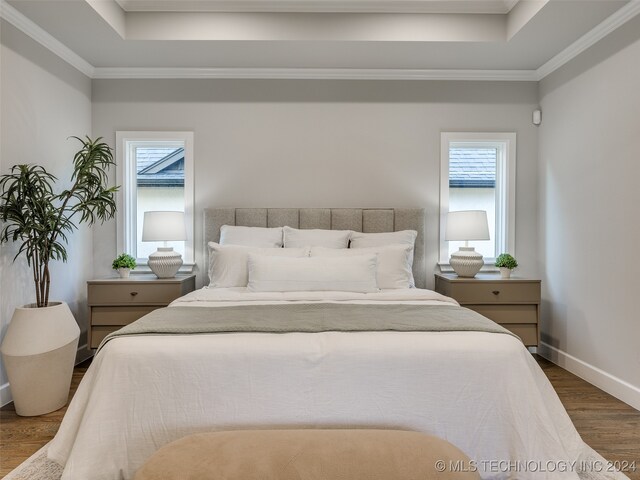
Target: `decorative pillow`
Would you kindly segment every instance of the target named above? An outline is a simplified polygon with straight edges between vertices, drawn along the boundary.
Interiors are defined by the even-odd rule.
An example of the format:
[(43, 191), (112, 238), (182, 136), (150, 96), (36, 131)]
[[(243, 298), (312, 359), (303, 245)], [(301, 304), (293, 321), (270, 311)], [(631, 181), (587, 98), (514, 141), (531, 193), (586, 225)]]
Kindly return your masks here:
[(249, 254), (253, 253), (268, 256), (309, 257), (309, 248), (294, 249), (272, 248), (259, 248), (235, 245), (221, 245), (214, 242), (208, 242), (209, 256), (209, 268), (208, 272), (210, 282), (209, 287), (246, 287), (248, 282), (248, 276), (247, 261)]
[(283, 236), (282, 227), (271, 228), (236, 226), (223, 225), (220, 229), (220, 245), (237, 245), (268, 248), (279, 248), (283, 246)]
[(334, 230), (312, 229), (296, 229), (286, 226), (283, 227), (284, 239), (284, 244), (285, 248), (299, 248), (307, 246), (320, 246), (330, 248), (348, 248), (351, 231), (347, 230)]
[(288, 258), (278, 258), (269, 256), (250, 254), (248, 262), (249, 278), (248, 287), (249, 291), (275, 291), (279, 292), (296, 291), (344, 291), (366, 293), (378, 291), (376, 280), (377, 256), (373, 254), (344, 257)]
[(351, 238), (350, 248), (358, 248), (382, 246), (402, 244), (403, 245), (410, 245), (414, 247), (417, 235), (417, 231), (413, 230), (402, 230), (404, 231), (373, 233), (351, 232)]
[[(394, 245), (402, 244), (403, 245), (410, 245), (412, 248), (410, 253), (409, 262), (412, 270), (414, 256), (414, 251), (415, 241), (417, 237), (417, 231), (413, 230), (402, 230), (404, 231), (373, 233), (351, 232), (350, 243), (350, 248), (357, 249), (371, 247)], [(412, 286), (416, 286), (412, 272), (410, 282)]]
[(311, 257), (341, 257), (366, 254), (376, 254), (378, 258), (377, 275), (377, 284), (380, 289), (397, 289), (410, 288), (414, 286), (413, 282), (412, 267), (410, 260), (413, 250), (412, 245), (388, 245), (390, 246), (370, 247), (355, 249), (333, 249), (321, 247), (311, 247)]

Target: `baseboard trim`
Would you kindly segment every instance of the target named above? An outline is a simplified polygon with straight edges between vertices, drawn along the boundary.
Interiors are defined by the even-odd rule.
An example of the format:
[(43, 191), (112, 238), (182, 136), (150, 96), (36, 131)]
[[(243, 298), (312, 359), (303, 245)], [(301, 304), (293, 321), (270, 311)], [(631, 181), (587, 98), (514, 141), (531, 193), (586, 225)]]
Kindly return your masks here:
[[(92, 357), (94, 352), (88, 348), (88, 344), (84, 344), (78, 348), (74, 365), (77, 365)], [(10, 386), (9, 381), (0, 386), (0, 408), (12, 402), (12, 396), (10, 390)]]
[(89, 349), (87, 343), (86, 343), (81, 346), (79, 346), (77, 352), (76, 356), (75, 365), (77, 365), (92, 357), (94, 353), (93, 350)]
[(9, 383), (7, 382), (0, 386), (0, 406), (4, 406), (11, 402), (12, 398), (9, 387)]
[(629, 383), (565, 352), (544, 342), (540, 342), (538, 349), (538, 354), (550, 361), (599, 388), (629, 405), (635, 409), (640, 410), (640, 388)]

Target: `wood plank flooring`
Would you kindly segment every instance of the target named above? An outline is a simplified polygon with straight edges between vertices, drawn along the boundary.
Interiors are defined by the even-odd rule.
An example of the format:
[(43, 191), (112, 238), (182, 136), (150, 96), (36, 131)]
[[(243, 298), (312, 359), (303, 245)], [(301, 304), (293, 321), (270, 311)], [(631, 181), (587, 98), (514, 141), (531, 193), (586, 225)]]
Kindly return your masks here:
[(610, 462), (635, 462), (637, 470), (624, 472), (631, 480), (640, 480), (640, 412), (625, 403), (541, 357), (536, 355), (537, 361), (551, 382), (583, 440)]
[[(640, 412), (541, 357), (536, 356), (537, 361), (553, 385), (583, 439), (608, 460), (631, 462), (635, 460), (638, 468), (636, 472), (624, 472), (631, 480), (640, 480)], [(0, 409), (0, 476), (4, 476), (53, 438), (67, 408), (39, 417), (20, 417), (16, 415), (12, 403)], [(91, 362), (89, 360), (76, 367), (72, 382), (71, 397)]]

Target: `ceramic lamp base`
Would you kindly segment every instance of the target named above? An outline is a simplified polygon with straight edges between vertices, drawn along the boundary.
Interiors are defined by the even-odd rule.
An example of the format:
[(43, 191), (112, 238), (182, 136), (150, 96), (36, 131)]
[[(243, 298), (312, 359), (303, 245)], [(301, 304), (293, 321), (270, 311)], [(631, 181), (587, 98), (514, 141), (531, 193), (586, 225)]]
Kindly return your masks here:
[(480, 270), (484, 264), (483, 257), (481, 254), (475, 251), (474, 247), (460, 247), (459, 251), (452, 254), (450, 260), (450, 264), (451, 266), (458, 276), (471, 278), (475, 276)]
[(172, 247), (159, 247), (157, 251), (149, 255), (148, 265), (154, 274), (159, 278), (173, 278), (176, 274), (183, 263), (183, 261), (180, 253), (174, 251)]

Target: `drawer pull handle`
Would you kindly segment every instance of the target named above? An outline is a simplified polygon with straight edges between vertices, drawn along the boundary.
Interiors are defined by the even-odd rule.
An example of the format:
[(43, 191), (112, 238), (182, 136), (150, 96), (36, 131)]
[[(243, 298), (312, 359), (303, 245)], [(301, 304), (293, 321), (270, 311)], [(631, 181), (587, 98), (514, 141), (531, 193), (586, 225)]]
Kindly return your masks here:
[(134, 291), (135, 292), (130, 292), (130, 295), (136, 297), (134, 296), (138, 295), (138, 292)]
[(495, 290), (491, 292), (495, 295), (499, 295), (500, 291), (499, 290)]

